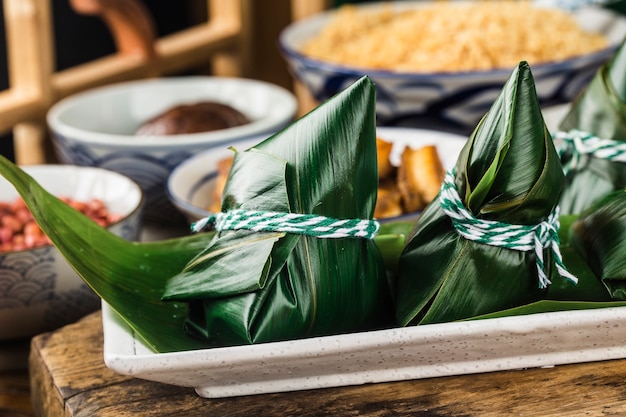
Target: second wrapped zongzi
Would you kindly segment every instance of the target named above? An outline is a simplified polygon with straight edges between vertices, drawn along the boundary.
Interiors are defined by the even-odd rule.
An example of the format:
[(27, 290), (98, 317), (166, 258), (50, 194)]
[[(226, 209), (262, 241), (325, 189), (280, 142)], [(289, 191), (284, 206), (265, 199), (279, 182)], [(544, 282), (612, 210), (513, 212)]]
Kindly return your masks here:
[(572, 227), (571, 243), (582, 255), (599, 280), (603, 283), (611, 298), (617, 300), (626, 300), (626, 191), (622, 189), (608, 194), (598, 200), (582, 213)]
[(440, 194), (424, 211), (400, 258), (397, 288), (397, 320), (402, 325), (434, 323), (464, 319), (526, 304), (542, 299), (553, 275), (561, 273), (573, 279), (563, 267), (558, 249), (558, 216), (557, 205), (564, 179), (561, 165), (551, 137), (545, 125), (536, 95), (534, 82), (529, 65), (522, 61), (515, 70), (488, 112), (475, 129), (461, 153), (453, 171), (449, 172)]
[(556, 143), (561, 156), (566, 173), (565, 187), (560, 200), (561, 214), (578, 214), (605, 195), (626, 186), (626, 39), (611, 59), (599, 69), (590, 83), (572, 103), (568, 112), (559, 126), (560, 131), (554, 133)]

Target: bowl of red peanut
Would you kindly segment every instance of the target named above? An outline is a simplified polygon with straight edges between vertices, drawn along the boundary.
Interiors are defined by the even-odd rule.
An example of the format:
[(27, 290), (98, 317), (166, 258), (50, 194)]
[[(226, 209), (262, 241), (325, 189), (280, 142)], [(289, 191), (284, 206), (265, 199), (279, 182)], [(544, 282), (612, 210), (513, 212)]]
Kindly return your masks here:
[[(100, 308), (100, 299), (75, 272), (33, 219), (29, 209), (9, 182), (0, 177), (0, 340), (11, 340), (25, 338), (69, 324)], [(48, 164), (21, 167), (48, 191), (113, 233), (128, 240), (138, 240), (142, 223), (143, 194), (139, 186), (131, 179), (121, 174), (103, 168)]]

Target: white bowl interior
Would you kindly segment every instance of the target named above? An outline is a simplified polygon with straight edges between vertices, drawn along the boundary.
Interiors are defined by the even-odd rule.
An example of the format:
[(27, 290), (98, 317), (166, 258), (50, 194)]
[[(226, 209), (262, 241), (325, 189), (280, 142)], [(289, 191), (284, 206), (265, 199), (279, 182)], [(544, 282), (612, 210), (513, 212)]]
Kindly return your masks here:
[[(297, 110), (297, 100), (292, 93), (274, 84), (248, 79), (220, 77), (189, 76), (164, 78), (125, 82), (97, 88), (63, 99), (51, 107), (47, 119), (50, 128), (57, 133), (86, 142), (109, 143), (121, 146), (126, 145), (130, 147), (145, 143), (163, 142), (175, 146), (187, 143), (224, 141), (277, 130), (295, 117)], [(141, 124), (174, 106), (181, 104), (192, 104), (200, 101), (215, 101), (232, 106), (247, 116), (251, 123), (231, 128), (208, 132), (172, 136), (135, 137), (134, 133)]]
[[(104, 201), (109, 212), (126, 217), (135, 211), (142, 203), (142, 191), (136, 183), (125, 176), (112, 171), (93, 167), (84, 167), (69, 165), (33, 165), (21, 167), (45, 189), (52, 194), (61, 197), (66, 197), (81, 201), (87, 201), (96, 197)], [(10, 182), (0, 176), (0, 194), (3, 201), (10, 202), (18, 197), (18, 193)]]

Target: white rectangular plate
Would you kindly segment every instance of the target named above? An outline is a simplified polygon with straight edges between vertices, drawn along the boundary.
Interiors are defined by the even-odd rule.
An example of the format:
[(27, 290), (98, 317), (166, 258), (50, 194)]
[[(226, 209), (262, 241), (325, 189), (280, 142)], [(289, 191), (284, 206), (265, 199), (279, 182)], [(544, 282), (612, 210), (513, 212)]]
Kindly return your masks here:
[(252, 345), (167, 353), (154, 353), (135, 337), (134, 333), (108, 305), (103, 304), (104, 351), (105, 364), (113, 371), (143, 379), (181, 386), (193, 387), (201, 397), (215, 398), (353, 385), (548, 366), (622, 358), (626, 357), (626, 307), (548, 313), (474, 321), (437, 324)]
[[(106, 365), (115, 372), (144, 379), (181, 386), (193, 387), (201, 397), (213, 398), (364, 384), (545, 366), (621, 358), (626, 358), (626, 307), (549, 313), (475, 321), (439, 324), (244, 346), (158, 354), (146, 347), (112, 309), (103, 303), (104, 357)], [(379, 132), (384, 139), (393, 140), (398, 153), (406, 143), (423, 145), (424, 141), (435, 139), (446, 167), (452, 166), (464, 142), (447, 133), (423, 131), (398, 128), (382, 128)], [(567, 106), (546, 110), (552, 124), (557, 123)]]

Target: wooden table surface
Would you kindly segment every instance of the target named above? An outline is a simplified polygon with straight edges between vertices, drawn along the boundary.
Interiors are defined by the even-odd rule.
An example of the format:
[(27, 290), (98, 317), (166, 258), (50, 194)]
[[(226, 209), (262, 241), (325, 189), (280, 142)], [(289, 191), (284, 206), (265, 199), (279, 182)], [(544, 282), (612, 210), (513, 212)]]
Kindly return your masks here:
[(220, 399), (202, 399), (191, 389), (147, 381), (114, 373), (104, 366), (101, 315), (97, 312), (72, 325), (33, 338), (30, 351), (30, 388), (26, 371), (0, 373), (0, 417), (50, 416), (95, 417), (154, 416), (326, 416), (414, 416), (425, 417), (464, 416), (626, 416), (626, 360), (619, 360), (533, 369), (448, 377), (338, 388)]
[(0, 372), (0, 416), (5, 417), (30, 417), (35, 415), (34, 410), (31, 404), (30, 395), (29, 376), (27, 370), (13, 370), (9, 371), (4, 371)]
[[(0, 417), (32, 417), (36, 415), (31, 401), (30, 378), (28, 370), (28, 362), (30, 350), (31, 338), (12, 341), (0, 341)], [(141, 236), (142, 241), (160, 240), (188, 234), (189, 225), (185, 224), (173, 225), (168, 226), (145, 224)], [(97, 322), (95, 330), (101, 329), (101, 324)], [(40, 416), (49, 415), (41, 411)], [(100, 318), (100, 313), (95, 314)], [(97, 317), (93, 320), (98, 321)]]

